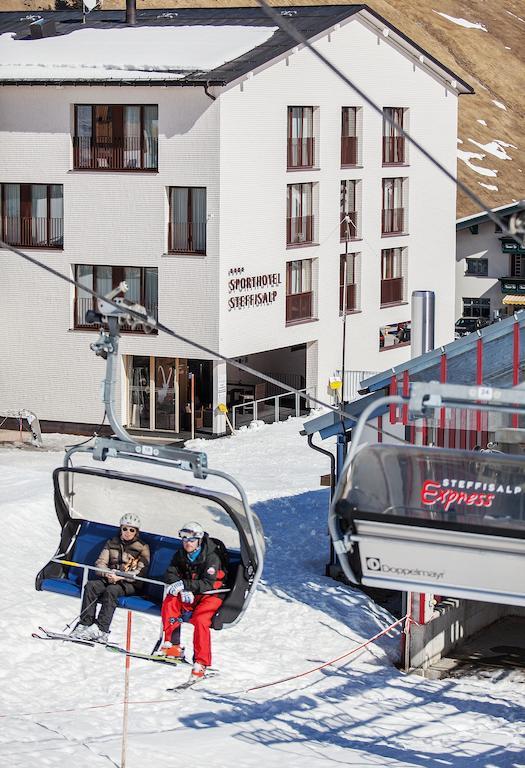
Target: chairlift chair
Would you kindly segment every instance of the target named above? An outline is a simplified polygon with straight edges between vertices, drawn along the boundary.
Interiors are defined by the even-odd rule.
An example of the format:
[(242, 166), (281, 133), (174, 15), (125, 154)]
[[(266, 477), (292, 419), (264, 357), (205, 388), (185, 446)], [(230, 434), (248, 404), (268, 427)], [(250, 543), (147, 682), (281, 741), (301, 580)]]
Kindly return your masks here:
[(410, 398), (391, 396), (378, 399), (366, 408), (353, 432), (351, 447), (337, 486), (329, 517), (329, 528), (343, 571), (350, 582), (367, 586), (405, 591), (423, 592), (525, 607), (525, 457), (518, 455), (392, 442), (365, 442), (364, 431), (370, 420), (393, 405), (405, 408), (412, 419), (440, 419), (444, 409), (458, 408), (498, 414), (525, 413), (525, 393), (513, 390), (417, 383), (412, 385)]
[[(243, 488), (236, 479), (223, 472), (208, 467), (206, 454), (172, 446), (142, 444), (128, 434), (117, 419), (114, 408), (114, 373), (118, 355), (118, 321), (125, 312), (125, 303), (118, 310), (99, 300), (99, 311), (93, 319), (108, 322), (109, 332), (102, 329), (100, 339), (90, 347), (107, 360), (104, 399), (107, 416), (116, 436), (111, 438), (97, 437), (91, 445), (74, 446), (66, 452), (63, 464), (53, 472), (55, 510), (61, 529), (60, 543), (54, 555), (36, 576), (36, 589), (81, 598), (86, 581), (97, 576), (94, 564), (106, 540), (117, 534), (121, 514), (134, 511), (141, 519), (141, 538), (149, 544), (151, 555), (150, 567), (144, 578), (136, 577), (142, 589), (136, 594), (119, 598), (118, 606), (158, 616), (165, 593), (164, 575), (174, 554), (183, 545), (177, 531), (189, 520), (198, 520), (210, 536), (222, 540), (230, 556), (225, 597), (212, 622), (214, 630), (233, 625), (241, 619), (254, 593), (262, 571), (265, 545), (262, 527), (257, 516), (250, 508)], [(201, 484), (191, 484), (159, 477), (158, 467), (190, 471), (198, 482), (212, 476), (221, 478), (234, 487), (237, 496), (212, 490)], [(137, 473), (119, 467), (101, 468), (101, 462), (112, 464), (121, 460), (139, 462)], [(73, 466), (73, 459), (88, 459), (88, 464)]]

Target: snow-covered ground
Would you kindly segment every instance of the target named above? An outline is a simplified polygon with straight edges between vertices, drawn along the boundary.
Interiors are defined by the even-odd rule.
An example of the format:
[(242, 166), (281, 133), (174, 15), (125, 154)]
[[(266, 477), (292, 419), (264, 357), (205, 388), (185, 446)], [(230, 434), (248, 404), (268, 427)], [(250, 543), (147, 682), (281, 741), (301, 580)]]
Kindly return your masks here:
[[(305, 671), (347, 652), (391, 623), (393, 618), (362, 594), (323, 576), (328, 546), (326, 531), (328, 492), (319, 488), (319, 475), (328, 471), (326, 458), (310, 450), (298, 432), (303, 422), (294, 418), (287, 422), (242, 432), (231, 438), (191, 444), (207, 450), (210, 464), (238, 475), (263, 523), (267, 539), (267, 556), (262, 583), (245, 619), (237, 626), (214, 634), (214, 662), (221, 674), (182, 695), (167, 694), (166, 687), (185, 677), (188, 672), (133, 660), (131, 670), (127, 768), (182, 766), (186, 768), (256, 768), (317, 768), (332, 766), (380, 766), (440, 768), (503, 767), (525, 766), (524, 699), (518, 684), (476, 678), (432, 682), (400, 673), (394, 666), (400, 639), (396, 631), (343, 662), (286, 683), (246, 693), (248, 688)], [(56, 549), (59, 528), (53, 510), (50, 470), (61, 462), (62, 436), (47, 441), (54, 450), (39, 452), (0, 448), (0, 507), (2, 527), (0, 622), (2, 649), (0, 676), (0, 766), (7, 768), (53, 767), (100, 768), (120, 765), (124, 659), (99, 647), (93, 649), (31, 639), (31, 632), (40, 624), (60, 629), (78, 612), (78, 601), (34, 590), (34, 575)], [(156, 619), (134, 614), (133, 646), (149, 649), (159, 628)], [(112, 639), (123, 640), (125, 615), (121, 610), (114, 619)], [(185, 626), (186, 644), (191, 641), (189, 626)]]

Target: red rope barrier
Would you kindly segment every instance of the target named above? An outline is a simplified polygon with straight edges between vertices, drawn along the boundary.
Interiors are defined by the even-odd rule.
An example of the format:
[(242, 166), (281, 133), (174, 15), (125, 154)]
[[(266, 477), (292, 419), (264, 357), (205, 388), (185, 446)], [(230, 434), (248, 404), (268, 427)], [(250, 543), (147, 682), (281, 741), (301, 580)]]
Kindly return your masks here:
[[(303, 677), (320, 670), (337, 662), (357, 652), (387, 633), (392, 629), (406, 620), (407, 624), (414, 624), (418, 626), (420, 625), (407, 614), (392, 624), (363, 643), (357, 646), (350, 651), (340, 656), (304, 672), (275, 681), (250, 688), (240, 691), (246, 693), (264, 688), (269, 687)], [(0, 719), (11, 717), (25, 717), (86, 711), (96, 709), (108, 708), (125, 704), (140, 705), (162, 703), (172, 703), (176, 700), (173, 698), (165, 698), (161, 699), (141, 700), (120, 700), (108, 703), (60, 709), (21, 713), (5, 714), (0, 714)]]
[(250, 692), (300, 678), (331, 665), (353, 654), (362, 649), (404, 621), (417, 623), (407, 615), (403, 616), (403, 617), (352, 650), (330, 661), (324, 663), (305, 672), (268, 683), (260, 685), (248, 689), (244, 692)]

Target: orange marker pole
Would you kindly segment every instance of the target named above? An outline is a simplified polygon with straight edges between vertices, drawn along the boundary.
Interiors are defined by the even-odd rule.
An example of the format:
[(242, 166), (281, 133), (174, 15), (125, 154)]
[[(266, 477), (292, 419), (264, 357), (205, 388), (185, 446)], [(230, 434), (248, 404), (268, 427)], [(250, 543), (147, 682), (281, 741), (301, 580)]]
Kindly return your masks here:
[[(126, 768), (127, 737), (128, 721), (129, 680), (130, 674), (130, 667), (131, 657), (126, 654), (125, 661), (125, 675), (124, 698), (123, 721), (122, 739), (121, 760), (121, 768)], [(131, 648), (132, 615), (132, 611), (128, 610), (127, 617), (126, 651), (130, 652)]]

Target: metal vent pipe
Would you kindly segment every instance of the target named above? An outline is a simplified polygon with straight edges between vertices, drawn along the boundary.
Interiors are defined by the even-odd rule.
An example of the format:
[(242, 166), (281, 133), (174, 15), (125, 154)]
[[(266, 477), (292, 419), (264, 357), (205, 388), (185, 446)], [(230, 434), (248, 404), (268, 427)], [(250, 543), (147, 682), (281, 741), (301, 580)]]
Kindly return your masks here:
[(131, 25), (136, 25), (136, 0), (126, 0), (126, 24)]
[(423, 290), (412, 292), (411, 323), (411, 357), (414, 358), (434, 349), (435, 307), (435, 295), (433, 291)]

